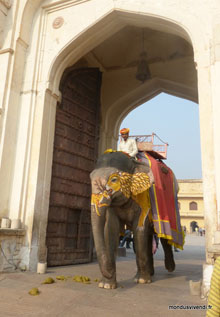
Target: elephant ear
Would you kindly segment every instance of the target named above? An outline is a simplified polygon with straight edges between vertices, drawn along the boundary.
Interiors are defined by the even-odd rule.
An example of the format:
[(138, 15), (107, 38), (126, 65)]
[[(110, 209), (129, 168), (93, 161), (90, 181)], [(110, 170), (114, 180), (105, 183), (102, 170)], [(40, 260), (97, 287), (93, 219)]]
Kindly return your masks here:
[(136, 172), (138, 173), (133, 174), (131, 184), (131, 191), (132, 195), (136, 196), (139, 194), (144, 192), (149, 189), (151, 185), (150, 178), (146, 173), (142, 172)]
[(133, 200), (135, 200), (140, 207), (141, 209), (141, 213), (139, 217), (138, 226), (139, 228), (143, 228), (145, 220), (151, 208), (149, 192), (148, 189), (150, 188), (151, 184), (150, 178), (146, 173), (142, 172), (138, 172), (134, 174), (133, 175), (131, 185), (131, 191)]

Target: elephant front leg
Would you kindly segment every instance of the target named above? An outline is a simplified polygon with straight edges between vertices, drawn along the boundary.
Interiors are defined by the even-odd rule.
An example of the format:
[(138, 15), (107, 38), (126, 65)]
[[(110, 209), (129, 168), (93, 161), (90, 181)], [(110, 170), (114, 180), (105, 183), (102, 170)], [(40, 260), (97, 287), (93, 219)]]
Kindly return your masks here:
[(105, 217), (96, 215), (92, 210), (92, 223), (93, 233), (96, 251), (102, 277), (101, 281), (100, 281), (98, 287), (108, 289), (113, 289), (117, 287), (116, 276), (116, 265), (115, 261), (118, 244), (119, 230), (119, 221), (113, 210), (109, 207), (107, 208)]
[(106, 247), (107, 259), (107, 263), (108, 271), (111, 272), (111, 277), (109, 277), (103, 276), (103, 280), (99, 283), (99, 287), (102, 287), (106, 289), (112, 289), (117, 288), (116, 273), (116, 260), (117, 252), (119, 241), (119, 230), (120, 226), (119, 219), (114, 209), (114, 208), (109, 207), (107, 211), (106, 217), (106, 221), (104, 231), (105, 243)]
[[(135, 277), (135, 282), (143, 284), (145, 283), (149, 283), (153, 282), (151, 277), (154, 273), (153, 263), (152, 244), (152, 235), (150, 231), (151, 229), (149, 224), (147, 222), (146, 227), (142, 228), (136, 228), (135, 237), (136, 256), (137, 268), (137, 273)], [(148, 222), (148, 220), (145, 221)]]

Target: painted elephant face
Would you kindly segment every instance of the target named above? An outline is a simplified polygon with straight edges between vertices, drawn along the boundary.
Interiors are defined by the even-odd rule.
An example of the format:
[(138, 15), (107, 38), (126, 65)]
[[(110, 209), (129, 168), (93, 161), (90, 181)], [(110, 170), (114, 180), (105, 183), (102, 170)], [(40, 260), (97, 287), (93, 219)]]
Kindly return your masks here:
[[(140, 194), (147, 191), (150, 188), (151, 184), (149, 176), (143, 172), (139, 172), (132, 174), (126, 172), (116, 171), (107, 177), (105, 186), (102, 186), (102, 190), (98, 193), (92, 193), (92, 198), (91, 203), (95, 208), (96, 212), (100, 217), (100, 213), (99, 211), (101, 207), (105, 207), (110, 205), (111, 199), (115, 193), (121, 192), (127, 199), (131, 198), (137, 201), (138, 196), (140, 199)], [(101, 184), (103, 185), (103, 180)]]

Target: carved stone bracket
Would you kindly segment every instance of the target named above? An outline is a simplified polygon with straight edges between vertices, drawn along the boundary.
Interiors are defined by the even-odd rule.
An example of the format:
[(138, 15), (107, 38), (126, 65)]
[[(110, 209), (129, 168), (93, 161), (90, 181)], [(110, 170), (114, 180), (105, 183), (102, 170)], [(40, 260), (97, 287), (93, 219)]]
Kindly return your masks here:
[(10, 9), (12, 5), (12, 0), (0, 0), (0, 4), (1, 3), (8, 9)]

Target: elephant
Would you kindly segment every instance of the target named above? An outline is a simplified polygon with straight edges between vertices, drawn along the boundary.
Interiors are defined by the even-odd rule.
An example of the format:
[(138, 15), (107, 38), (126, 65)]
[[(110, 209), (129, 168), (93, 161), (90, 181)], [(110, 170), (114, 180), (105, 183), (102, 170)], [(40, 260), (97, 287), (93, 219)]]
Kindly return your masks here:
[[(152, 171), (147, 164), (131, 158), (125, 153), (115, 151), (101, 155), (98, 159), (94, 169), (90, 174), (92, 190), (91, 199), (91, 220), (94, 242), (98, 261), (102, 277), (98, 285), (100, 288), (111, 289), (117, 288), (116, 273), (116, 258), (119, 240), (120, 229), (125, 225), (133, 231), (136, 257), (137, 271), (134, 280), (137, 283), (151, 283), (154, 272), (152, 248), (152, 242), (154, 231), (153, 223), (151, 217), (150, 206), (149, 189), (155, 180)], [(172, 246), (168, 243), (166, 239), (160, 238), (165, 255), (165, 267), (171, 273), (175, 268), (175, 264), (173, 256)]]

